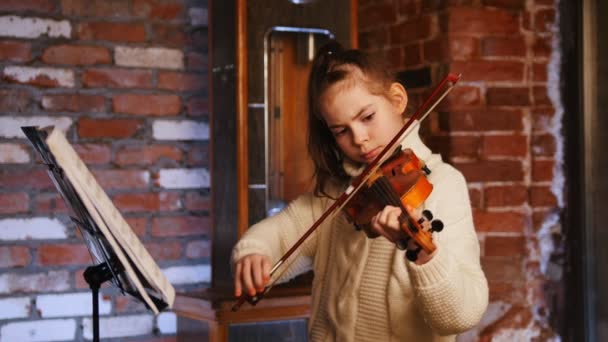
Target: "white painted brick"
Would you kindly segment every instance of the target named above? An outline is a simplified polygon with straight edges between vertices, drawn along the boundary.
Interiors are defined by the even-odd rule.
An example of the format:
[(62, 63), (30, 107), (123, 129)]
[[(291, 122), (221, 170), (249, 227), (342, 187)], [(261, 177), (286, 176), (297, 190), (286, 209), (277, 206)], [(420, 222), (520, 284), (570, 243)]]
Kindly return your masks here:
[(51, 271), (46, 273), (30, 274), (6, 273), (0, 274), (0, 294), (31, 292), (54, 292), (65, 291), (70, 287), (69, 283), (70, 275), (68, 271)]
[(0, 299), (0, 320), (7, 319), (21, 318), (28, 317), (30, 313), (31, 309), (31, 301), (29, 297), (15, 297), (11, 298)]
[(37, 126), (41, 128), (47, 126), (54, 126), (64, 132), (68, 130), (72, 124), (72, 119), (68, 117), (47, 117), (43, 116), (23, 117), (16, 117), (0, 116), (0, 137), (7, 138), (26, 138), (21, 129), (22, 126)]
[(189, 11), (190, 20), (192, 26), (208, 26), (208, 10), (205, 8), (191, 8)]
[(167, 268), (163, 270), (163, 272), (171, 283), (176, 285), (181, 284), (192, 284), (210, 281), (210, 265), (194, 265), (192, 266), (176, 266)]
[(43, 35), (53, 38), (63, 37), (70, 38), (71, 34), (71, 26), (68, 20), (63, 20), (60, 21), (56, 20), (37, 18), (31, 18), (15, 16), (0, 16), (0, 36), (23, 38), (37, 38)]
[(30, 162), (30, 157), (26, 149), (22, 145), (9, 143), (0, 143), (0, 163), (26, 163)]
[(176, 49), (160, 48), (144, 48), (119, 46), (115, 48), (115, 61), (117, 65), (132, 67), (157, 68), (176, 69), (183, 69), (185, 65), (183, 61), (184, 57), (182, 52)]
[(59, 341), (67, 341), (74, 340), (77, 326), (75, 319), (59, 319), (57, 320), (44, 320), (20, 322), (9, 323), (3, 326), (0, 330), (0, 342), (10, 342)]
[(160, 140), (209, 140), (209, 126), (207, 123), (188, 120), (179, 121), (161, 120), (156, 120), (153, 124), (153, 135), (155, 139)]
[[(84, 316), (88, 316), (92, 315), (92, 296), (90, 292), (85, 293), (74, 293), (62, 294), (40, 295), (36, 297), (36, 306), (39, 311), (42, 318), (59, 317)], [(99, 314), (110, 314), (112, 306), (109, 298), (104, 299), (100, 293), (99, 296)]]
[(73, 70), (59, 68), (41, 67), (10, 66), (9, 66), (4, 68), (3, 74), (8, 77), (22, 83), (26, 83), (40, 76), (42, 76), (56, 81), (59, 86), (71, 88), (75, 87), (75, 79)]
[(162, 334), (175, 334), (177, 331), (177, 321), (176, 314), (172, 312), (164, 312), (157, 316), (157, 325), (159, 329)]
[(67, 232), (67, 228), (62, 222), (55, 218), (46, 218), (40, 217), (36, 218), (0, 219), (0, 241), (5, 240), (31, 240), (64, 239), (68, 237)]
[(159, 176), (158, 183), (161, 187), (171, 189), (207, 188), (209, 187), (210, 179), (208, 170), (203, 168), (198, 168), (194, 169), (163, 169), (159, 171)]
[[(122, 316), (102, 318), (100, 320), (100, 338), (112, 338), (145, 335), (151, 334), (153, 332), (154, 324), (154, 318), (150, 315), (134, 315), (130, 316)], [(92, 321), (89, 317), (83, 320), (83, 335), (85, 339), (92, 340)]]

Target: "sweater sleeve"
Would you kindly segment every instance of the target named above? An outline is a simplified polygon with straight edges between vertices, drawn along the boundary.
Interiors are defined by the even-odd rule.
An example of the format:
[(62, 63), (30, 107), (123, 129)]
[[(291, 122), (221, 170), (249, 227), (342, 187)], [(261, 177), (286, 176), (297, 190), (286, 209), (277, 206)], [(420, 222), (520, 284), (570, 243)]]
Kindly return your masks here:
[[(273, 264), (280, 259), (314, 222), (316, 214), (323, 200), (310, 194), (305, 194), (290, 203), (284, 210), (273, 216), (265, 219), (250, 227), (232, 250), (231, 263), (234, 270), (234, 264), (243, 257), (250, 254), (260, 254), (267, 255)], [(313, 234), (288, 261), (286, 272), (281, 277), (280, 282), (286, 281), (298, 275), (311, 269), (316, 247), (317, 234)]]
[(436, 218), (442, 220), (445, 226), (442, 232), (433, 234), (438, 250), (436, 255), (427, 263), (420, 265), (406, 261), (410, 277), (422, 315), (427, 323), (439, 334), (448, 335), (460, 333), (473, 327), (481, 320), (488, 303), (488, 284), (480, 264), (479, 243), (475, 232), (466, 182), (462, 174), (449, 165), (443, 164), (447, 169), (442, 178), (443, 182), (439, 182), (433, 191), (433, 213)]

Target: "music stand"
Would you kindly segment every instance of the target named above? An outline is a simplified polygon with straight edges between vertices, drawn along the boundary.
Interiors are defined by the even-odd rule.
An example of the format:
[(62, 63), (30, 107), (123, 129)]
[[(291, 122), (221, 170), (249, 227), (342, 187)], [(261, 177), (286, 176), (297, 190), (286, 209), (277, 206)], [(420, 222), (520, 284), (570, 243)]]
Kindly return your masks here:
[[(57, 162), (53, 154), (45, 142), (48, 134), (45, 130), (30, 126), (20, 127), (41, 157), (44, 163), (48, 168), (48, 174), (67, 206), (72, 212), (71, 220), (75, 223), (86, 244), (94, 264), (86, 268), (83, 276), (92, 291), (93, 341), (99, 342), (99, 306), (98, 299), (100, 286), (108, 280), (117, 287), (123, 295), (126, 293), (136, 298), (150, 309), (129, 278), (125, 273), (125, 269), (101, 231), (71, 183)], [(160, 298), (150, 296), (159, 311), (164, 309), (169, 305)], [(152, 288), (135, 266), (136, 275), (146, 288)]]

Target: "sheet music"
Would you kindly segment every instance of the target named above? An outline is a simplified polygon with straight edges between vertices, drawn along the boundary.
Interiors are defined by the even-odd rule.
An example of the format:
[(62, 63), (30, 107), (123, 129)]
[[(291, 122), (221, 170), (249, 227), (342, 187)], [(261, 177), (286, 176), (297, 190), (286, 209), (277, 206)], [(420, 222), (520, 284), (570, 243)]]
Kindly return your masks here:
[(157, 315), (159, 311), (153, 303), (131, 266), (124, 253), (123, 248), (149, 284), (157, 290), (169, 307), (172, 307), (175, 297), (175, 290), (133, 231), (83, 162), (69, 143), (61, 131), (53, 129), (46, 140), (47, 145), (66, 174), (91, 215), (114, 250), (121, 263), (123, 264), (128, 275), (147, 304)]

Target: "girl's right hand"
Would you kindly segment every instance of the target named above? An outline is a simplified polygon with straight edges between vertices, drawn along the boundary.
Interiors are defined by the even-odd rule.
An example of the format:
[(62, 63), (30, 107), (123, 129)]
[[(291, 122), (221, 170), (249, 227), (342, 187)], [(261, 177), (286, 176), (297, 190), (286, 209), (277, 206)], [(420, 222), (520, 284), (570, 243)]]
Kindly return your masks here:
[(244, 290), (249, 296), (254, 296), (258, 293), (262, 293), (269, 280), (270, 275), (269, 274), (271, 266), (269, 257), (261, 254), (251, 254), (243, 257), (236, 262), (235, 273), (235, 296), (239, 298)]

